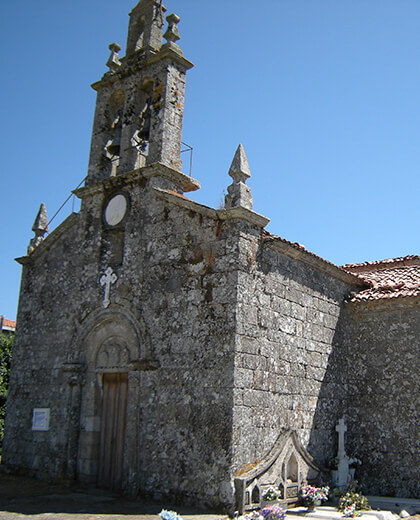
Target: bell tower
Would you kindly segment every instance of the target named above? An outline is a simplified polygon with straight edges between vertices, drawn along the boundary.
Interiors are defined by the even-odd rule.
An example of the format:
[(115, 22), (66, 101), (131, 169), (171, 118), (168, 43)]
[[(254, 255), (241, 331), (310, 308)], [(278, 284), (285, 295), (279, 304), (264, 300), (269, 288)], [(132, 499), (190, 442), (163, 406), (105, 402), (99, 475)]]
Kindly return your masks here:
[[(141, 0), (130, 13), (126, 52), (125, 58), (119, 58), (120, 45), (113, 43), (109, 47), (111, 53), (106, 65), (109, 69), (100, 80), (91, 86), (97, 93), (96, 106), (93, 127), (87, 180), (85, 185), (92, 185), (109, 177), (121, 175), (137, 169), (158, 164), (180, 174), (182, 166), (180, 157), (186, 71), (194, 65), (185, 59), (179, 46), (175, 43), (179, 38), (177, 25), (180, 19), (174, 13), (167, 16), (167, 28), (163, 34), (165, 8), (159, 0)], [(167, 41), (162, 43), (162, 37)]]

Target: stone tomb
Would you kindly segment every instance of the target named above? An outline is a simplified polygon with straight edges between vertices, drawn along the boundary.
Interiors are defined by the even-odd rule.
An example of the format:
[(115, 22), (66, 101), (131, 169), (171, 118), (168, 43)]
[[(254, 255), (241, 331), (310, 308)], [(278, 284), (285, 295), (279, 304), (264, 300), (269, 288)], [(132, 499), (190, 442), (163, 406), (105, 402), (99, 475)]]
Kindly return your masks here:
[(300, 488), (303, 481), (315, 481), (320, 474), (320, 469), (315, 465), (311, 456), (300, 444), (296, 431), (284, 430), (279, 436), (273, 447), (268, 454), (253, 467), (241, 473), (235, 478), (235, 486), (237, 502), (236, 507), (238, 511), (257, 509), (264, 506), (263, 494), (272, 486), (278, 488), (281, 493), (279, 500), (285, 506), (297, 502)]

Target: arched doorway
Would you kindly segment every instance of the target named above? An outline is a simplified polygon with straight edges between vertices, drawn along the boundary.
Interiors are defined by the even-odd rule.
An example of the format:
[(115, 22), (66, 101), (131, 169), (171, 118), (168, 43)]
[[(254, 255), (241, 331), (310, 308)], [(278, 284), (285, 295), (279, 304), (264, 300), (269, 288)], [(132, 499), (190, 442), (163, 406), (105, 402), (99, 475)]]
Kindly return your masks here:
[(103, 342), (98, 351), (96, 362), (96, 371), (99, 375), (102, 390), (101, 395), (100, 418), (100, 432), (98, 466), (98, 477), (97, 482), (98, 486), (114, 489), (122, 489), (126, 430), (128, 387), (128, 375), (127, 368), (129, 364), (129, 351), (125, 344), (124, 338), (117, 336), (111, 336)]
[(140, 338), (139, 327), (129, 314), (123, 311), (109, 308), (90, 317), (85, 328), (86, 332), (79, 345), (86, 364), (86, 381), (83, 387), (80, 414), (80, 434), (77, 466), (79, 479), (102, 487), (113, 489), (125, 489), (128, 475), (137, 463), (137, 443), (133, 432), (137, 432), (137, 415), (135, 411), (138, 407), (140, 376), (133, 366), (140, 357)]

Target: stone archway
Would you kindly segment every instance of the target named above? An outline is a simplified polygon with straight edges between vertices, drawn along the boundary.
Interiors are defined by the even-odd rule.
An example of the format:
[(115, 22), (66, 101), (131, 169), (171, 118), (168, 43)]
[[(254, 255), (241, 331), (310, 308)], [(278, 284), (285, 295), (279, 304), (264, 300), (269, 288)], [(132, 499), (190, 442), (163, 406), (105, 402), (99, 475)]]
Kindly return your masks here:
[(140, 381), (140, 375), (136, 368), (142, 356), (140, 328), (130, 313), (118, 308), (109, 307), (105, 310), (100, 310), (89, 316), (83, 325), (83, 334), (79, 334), (78, 343), (79, 357), (85, 361), (85, 382), (81, 394), (79, 443), (77, 461), (77, 472), (79, 480), (100, 486), (116, 489), (124, 489), (129, 471), (136, 466), (138, 458), (136, 437), (137, 423), (137, 415)]
[(281, 494), (280, 501), (286, 506), (297, 501), (299, 489), (304, 480), (309, 482), (314, 481), (320, 473), (320, 469), (315, 465), (311, 456), (300, 443), (296, 432), (291, 430), (284, 430), (279, 435), (272, 448), (256, 465), (252, 465), (250, 469), (244, 472), (239, 471), (235, 479), (236, 507), (237, 511), (251, 510), (262, 506), (261, 498), (271, 486), (278, 487)]

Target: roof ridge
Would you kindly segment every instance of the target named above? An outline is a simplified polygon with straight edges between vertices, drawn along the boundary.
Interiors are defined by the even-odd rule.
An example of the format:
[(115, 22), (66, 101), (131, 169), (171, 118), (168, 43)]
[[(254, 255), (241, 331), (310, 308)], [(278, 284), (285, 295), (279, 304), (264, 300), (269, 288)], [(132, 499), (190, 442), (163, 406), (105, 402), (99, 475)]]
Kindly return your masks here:
[(372, 261), (368, 261), (361, 263), (345, 264), (339, 267), (345, 270), (356, 270), (360, 271), (373, 270), (377, 270), (383, 268), (397, 267), (401, 267), (413, 265), (420, 265), (420, 255), (406, 255), (408, 256), (391, 258), (380, 260)]

